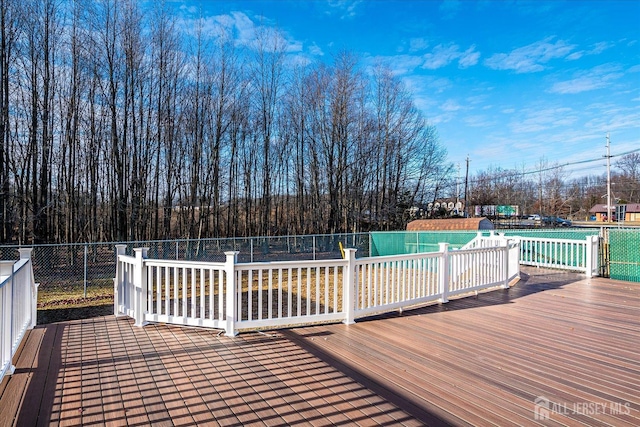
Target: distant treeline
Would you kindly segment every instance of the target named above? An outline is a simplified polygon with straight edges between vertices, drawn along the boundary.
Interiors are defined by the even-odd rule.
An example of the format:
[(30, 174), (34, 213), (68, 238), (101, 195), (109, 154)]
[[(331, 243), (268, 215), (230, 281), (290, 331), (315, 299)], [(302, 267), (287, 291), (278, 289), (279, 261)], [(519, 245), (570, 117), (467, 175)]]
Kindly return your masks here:
[(152, 239), (347, 232), (403, 227), (409, 206), (434, 200), (452, 170), (434, 129), (416, 107), (411, 94), (384, 64), (367, 67), (349, 51), (337, 52), (324, 62), (306, 60), (289, 52), (286, 39), (275, 29), (257, 26), (249, 38), (238, 38), (233, 26), (211, 26), (208, 20), (183, 21), (165, 2), (142, 2), (131, 0), (0, 0), (0, 209), (0, 241), (22, 243), (142, 240)]

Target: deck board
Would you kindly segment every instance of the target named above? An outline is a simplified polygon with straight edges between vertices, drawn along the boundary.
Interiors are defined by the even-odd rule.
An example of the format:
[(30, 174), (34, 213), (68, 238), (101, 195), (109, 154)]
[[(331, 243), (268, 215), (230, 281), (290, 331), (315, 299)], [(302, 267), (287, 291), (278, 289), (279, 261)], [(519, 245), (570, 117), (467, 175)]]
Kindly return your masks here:
[[(523, 280), (508, 290), (497, 290), (424, 307), (362, 319), (353, 325), (333, 324), (243, 334), (231, 339), (214, 330), (158, 325), (136, 328), (131, 319), (110, 316), (39, 326), (29, 332), (15, 359), (17, 373), (0, 383), (0, 426), (65, 425), (142, 425), (165, 426), (210, 425), (232, 426), (239, 425), (395, 425), (597, 425), (632, 426), (640, 423), (640, 284), (596, 278), (544, 269), (524, 268)], [(563, 411), (551, 412), (549, 420), (534, 420), (534, 399), (543, 396)], [(573, 410), (597, 403), (608, 405), (601, 411)]]

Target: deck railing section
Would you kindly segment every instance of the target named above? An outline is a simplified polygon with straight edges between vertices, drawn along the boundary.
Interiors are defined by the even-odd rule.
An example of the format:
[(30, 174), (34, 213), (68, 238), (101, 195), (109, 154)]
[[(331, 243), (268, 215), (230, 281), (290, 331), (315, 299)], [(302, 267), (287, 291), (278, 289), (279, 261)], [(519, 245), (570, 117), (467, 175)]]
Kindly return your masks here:
[[(485, 288), (499, 286), (508, 287), (509, 276), (508, 269), (508, 249), (506, 245), (507, 241), (505, 240), (502, 245), (491, 248), (485, 247), (456, 251), (452, 251), (450, 255), (450, 272), (451, 278), (448, 293), (449, 296), (480, 290)], [(496, 247), (503, 250), (495, 250)]]
[(12, 360), (27, 330), (33, 328), (37, 321), (37, 285), (34, 280), (33, 269), (31, 254), (32, 248), (19, 249), (20, 257), (19, 261), (0, 261), (0, 381), (7, 375), (13, 374), (14, 368)]
[(134, 248), (135, 256), (125, 256), (125, 247), (118, 244), (115, 289), (115, 312), (133, 317), (137, 326), (142, 326), (148, 322), (162, 322), (224, 329), (226, 334), (232, 336), (242, 330), (288, 326), (321, 322), (336, 322), (354, 323), (355, 319), (382, 312), (400, 309), (436, 300), (447, 302), (447, 297), (497, 286), (508, 287), (510, 277), (519, 275), (519, 264), (514, 265), (517, 271), (511, 273), (508, 261), (511, 248), (505, 238), (499, 247), (451, 251), (446, 243), (440, 245), (440, 252), (355, 259), (356, 249), (345, 249), (345, 259), (251, 263), (237, 263), (237, 252), (226, 252), (226, 263), (218, 263), (148, 259), (146, 248)]
[(598, 250), (599, 240), (598, 236), (589, 236), (584, 240), (578, 240), (545, 238), (519, 237), (520, 243), (520, 264), (527, 265), (584, 272), (588, 277), (592, 277), (598, 274)]
[(245, 263), (235, 265), (236, 301), (237, 299), (236, 325), (244, 329), (330, 321), (339, 321), (344, 319), (344, 304), (343, 300), (344, 272), (349, 264), (345, 259), (283, 262)]
[(445, 288), (444, 283), (446, 276), (440, 273), (446, 269), (443, 258), (448, 257), (450, 252), (446, 251), (403, 255), (392, 255), (357, 259), (355, 263), (354, 286), (354, 309), (356, 318), (382, 312), (405, 308), (405, 307), (441, 299)]

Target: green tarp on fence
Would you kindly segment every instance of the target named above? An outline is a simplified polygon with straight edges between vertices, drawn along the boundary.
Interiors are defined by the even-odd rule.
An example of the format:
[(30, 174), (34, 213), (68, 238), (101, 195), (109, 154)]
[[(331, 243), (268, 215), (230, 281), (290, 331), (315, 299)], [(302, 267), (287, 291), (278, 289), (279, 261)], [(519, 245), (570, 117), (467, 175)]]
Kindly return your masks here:
[(438, 252), (439, 248), (439, 243), (444, 242), (449, 243), (451, 248), (457, 248), (461, 247), (476, 237), (477, 232), (469, 231), (453, 231), (405, 232), (374, 232), (370, 233), (370, 256), (380, 256), (406, 254), (413, 253)]
[(520, 229), (498, 230), (495, 231), (508, 236), (536, 237), (543, 238), (551, 238), (575, 240), (584, 240), (589, 236), (599, 235), (601, 229), (597, 228), (559, 228), (555, 229)]
[[(371, 232), (370, 255), (375, 256), (393, 255), (413, 253), (435, 252), (439, 250), (439, 242), (449, 243), (449, 247), (455, 249), (462, 247), (477, 236), (477, 231), (398, 231), (396, 232)], [(521, 229), (495, 230), (495, 232), (504, 234), (508, 236), (516, 236), (583, 240), (590, 236), (599, 234), (599, 229)], [(489, 231), (483, 231), (483, 235), (489, 235)]]
[(640, 282), (640, 230), (634, 229), (609, 229), (609, 274), (612, 279)]

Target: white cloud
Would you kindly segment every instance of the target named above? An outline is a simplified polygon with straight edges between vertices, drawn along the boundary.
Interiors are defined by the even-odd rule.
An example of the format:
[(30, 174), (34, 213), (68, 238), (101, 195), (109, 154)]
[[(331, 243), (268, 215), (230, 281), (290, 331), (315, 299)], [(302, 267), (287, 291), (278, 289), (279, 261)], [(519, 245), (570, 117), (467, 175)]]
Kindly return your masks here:
[(636, 135), (639, 128), (640, 118), (640, 111), (632, 107), (621, 107), (617, 105), (602, 105), (598, 104), (591, 107), (594, 113), (593, 118), (585, 123), (585, 128), (597, 130), (603, 135), (607, 132), (612, 131), (631, 131)]
[(515, 49), (509, 53), (498, 53), (493, 55), (485, 60), (485, 65), (492, 69), (499, 70), (512, 70), (518, 73), (527, 73), (543, 71), (546, 67), (544, 64), (548, 63), (552, 59), (568, 57), (575, 46), (569, 44), (562, 40), (552, 42), (553, 37), (548, 37), (541, 41)]
[(342, 19), (351, 18), (356, 15), (356, 10), (357, 6), (361, 3), (361, 0), (328, 0), (328, 5), (333, 9), (329, 13), (336, 11), (341, 15), (340, 18)]
[(410, 52), (414, 52), (422, 50), (425, 50), (429, 45), (429, 41), (423, 38), (413, 38), (409, 40), (409, 50)]
[(462, 106), (455, 101), (450, 99), (450, 100), (445, 101), (440, 107), (441, 110), (449, 112), (457, 111), (462, 109)]
[(623, 76), (620, 66), (609, 64), (605, 64), (586, 71), (582, 71), (575, 74), (574, 78), (566, 81), (556, 82), (549, 91), (553, 93), (566, 94), (575, 94), (607, 87), (615, 80)]
[(567, 56), (566, 59), (571, 61), (576, 60), (577, 60), (583, 57), (585, 53), (585, 51), (577, 51)]
[(606, 42), (599, 42), (594, 44), (592, 49), (587, 53), (592, 54), (598, 54), (614, 46), (613, 45), (613, 44)]
[(551, 108), (531, 108), (514, 117), (510, 125), (511, 130), (516, 133), (544, 132), (554, 128), (572, 125), (578, 121), (579, 117), (571, 108), (565, 107), (553, 107)]
[(188, 6), (183, 4), (183, 5), (180, 6), (180, 10), (185, 11), (191, 14), (194, 14), (198, 12), (198, 8), (195, 6)]
[(313, 43), (308, 49), (310, 54), (314, 56), (324, 56), (324, 53), (320, 47), (315, 43)]
[(423, 60), (421, 56), (405, 55), (395, 55), (391, 56), (374, 56), (366, 57), (366, 62), (371, 69), (380, 64), (384, 64), (390, 68), (395, 75), (407, 75), (422, 65)]
[(424, 57), (425, 61), (423, 67), (429, 69), (436, 69), (441, 68), (447, 65), (457, 58), (458, 58), (460, 54), (457, 45), (450, 45), (446, 46), (442, 45), (438, 45), (433, 49), (432, 53), (425, 54)]
[(612, 47), (613, 44), (606, 42), (599, 42), (594, 44), (590, 50), (584, 51), (586, 50), (577, 51), (572, 53), (565, 58), (568, 60), (576, 60), (581, 58), (586, 55), (595, 55), (599, 54)]
[(486, 115), (469, 115), (464, 118), (464, 122), (467, 126), (474, 127), (486, 127), (496, 125), (496, 120)]
[(247, 42), (252, 41), (255, 37), (255, 25), (247, 15), (242, 12), (231, 12), (231, 14), (234, 19), (234, 25), (238, 33), (238, 40)]
[(411, 75), (403, 78), (403, 82), (405, 83), (407, 90), (411, 91), (417, 98), (428, 93), (429, 95), (441, 93), (453, 87), (452, 81), (445, 77), (439, 78), (428, 76)]
[(435, 46), (431, 53), (428, 53), (423, 56), (424, 60), (423, 68), (434, 70), (444, 67), (457, 60), (459, 68), (465, 68), (477, 64), (480, 54), (481, 53), (475, 51), (475, 45), (470, 47), (465, 52), (460, 52), (459, 46), (455, 44), (451, 44), (445, 45), (442, 44)]
[(468, 49), (460, 56), (459, 63), (460, 68), (467, 68), (477, 64), (481, 53), (475, 51), (475, 44)]

